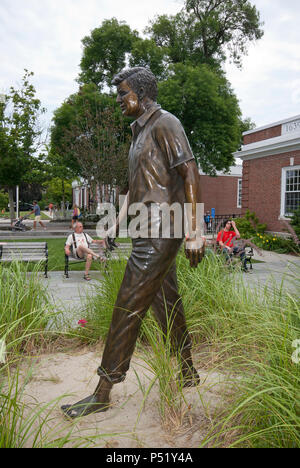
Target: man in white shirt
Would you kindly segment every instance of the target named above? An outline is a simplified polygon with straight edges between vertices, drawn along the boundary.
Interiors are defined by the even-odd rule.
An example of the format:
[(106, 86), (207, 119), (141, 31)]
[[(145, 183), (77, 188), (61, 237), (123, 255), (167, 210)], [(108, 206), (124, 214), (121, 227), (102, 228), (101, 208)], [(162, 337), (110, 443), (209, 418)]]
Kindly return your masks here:
[(96, 240), (92, 239), (89, 235), (83, 232), (83, 225), (81, 222), (77, 222), (74, 227), (74, 233), (69, 236), (66, 243), (65, 248), (65, 252), (67, 256), (73, 255), (76, 259), (86, 259), (85, 271), (84, 278), (86, 281), (90, 281), (89, 271), (94, 257), (97, 260), (104, 261), (105, 257), (98, 254), (89, 248), (89, 245), (93, 243), (99, 244), (105, 248), (105, 240)]

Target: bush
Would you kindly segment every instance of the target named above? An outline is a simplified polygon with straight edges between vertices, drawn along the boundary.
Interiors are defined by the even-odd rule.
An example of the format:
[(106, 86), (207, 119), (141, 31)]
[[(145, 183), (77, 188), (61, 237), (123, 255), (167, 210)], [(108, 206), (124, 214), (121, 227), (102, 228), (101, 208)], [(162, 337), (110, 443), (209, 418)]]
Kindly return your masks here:
[(265, 250), (269, 251), (273, 251), (277, 253), (300, 253), (300, 248), (295, 243), (292, 239), (284, 238), (276, 235), (268, 234), (264, 234), (256, 233), (255, 238), (253, 241), (257, 246)]
[(252, 214), (248, 209), (244, 217), (235, 219), (236, 226), (240, 233), (242, 238), (244, 239), (248, 239), (256, 235), (256, 233), (263, 234), (265, 233), (266, 229), (266, 224), (263, 224), (259, 223), (259, 220), (253, 211)]
[(198, 357), (202, 367), (214, 365), (214, 370), (229, 375), (223, 391), (224, 399), (221, 410), (213, 416), (211, 432), (201, 444), (205, 447), (297, 448), (300, 442), (299, 432), (300, 418), (299, 396), (300, 366), (293, 361), (294, 345), (299, 337), (300, 318), (299, 283), (299, 267), (289, 271), (284, 281), (294, 288), (288, 290), (270, 279), (267, 287), (253, 286), (249, 287), (239, 274), (224, 275), (224, 267), (217, 257), (212, 255), (206, 258), (196, 270), (190, 269), (185, 259), (179, 257), (178, 268), (178, 280), (184, 303), (188, 325), (195, 341), (201, 344)]
[(39, 347), (41, 342), (45, 342), (46, 331), (49, 325), (49, 321), (55, 319), (55, 314), (46, 287), (38, 280), (38, 274), (41, 268), (40, 265), (35, 265), (34, 270), (29, 274), (28, 264), (25, 265), (16, 261), (7, 266), (0, 265), (0, 341), (6, 343), (8, 355), (13, 357), (19, 354), (25, 354), (29, 351)]
[(300, 237), (300, 207), (295, 211), (291, 219), (291, 220), (290, 224), (292, 225), (294, 230), (298, 237), (299, 239)]
[[(248, 239), (253, 238), (252, 242), (259, 247), (265, 250), (272, 251), (279, 253), (300, 253), (300, 249), (293, 239), (285, 238), (275, 235), (265, 233), (266, 229), (266, 224), (261, 224), (255, 213), (248, 210), (244, 217), (235, 219), (236, 225), (241, 235), (241, 239)], [(300, 230), (300, 209), (295, 214), (291, 223), (297, 233), (296, 229), (299, 223), (298, 229)]]

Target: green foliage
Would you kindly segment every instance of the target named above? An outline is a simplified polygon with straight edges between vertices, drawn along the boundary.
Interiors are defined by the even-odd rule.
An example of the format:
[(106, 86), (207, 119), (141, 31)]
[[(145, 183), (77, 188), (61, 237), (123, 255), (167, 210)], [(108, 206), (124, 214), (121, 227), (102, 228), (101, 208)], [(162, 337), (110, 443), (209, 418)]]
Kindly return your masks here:
[(6, 96), (5, 104), (0, 106), (0, 184), (8, 189), (11, 208), (10, 211), (11, 219), (14, 219), (13, 196), (13, 189), (16, 185), (20, 185), (22, 181), (28, 181), (32, 176), (35, 165), (35, 160), (34, 156), (40, 145), (40, 139), (42, 132), (38, 124), (40, 115), (46, 111), (41, 106), (41, 101), (35, 97), (36, 92), (34, 86), (29, 82), (33, 74), (26, 69), (20, 89), (10, 88), (10, 92)]
[(248, 209), (244, 217), (235, 219), (236, 226), (240, 233), (242, 238), (244, 239), (248, 239), (254, 236), (258, 233), (260, 234), (264, 234), (266, 229), (266, 224), (263, 224), (259, 223), (259, 220), (254, 212), (251, 213)]
[(166, 52), (163, 48), (157, 47), (153, 39), (141, 39), (139, 38), (133, 42), (133, 44), (129, 60), (130, 67), (136, 67), (134, 66), (145, 67), (149, 67), (156, 77), (162, 79), (166, 78), (168, 75), (168, 71), (166, 68), (165, 59), (166, 61)]
[[(182, 122), (196, 156), (204, 171), (212, 175), (218, 170), (228, 170), (234, 163), (233, 153), (239, 149), (242, 139), (242, 132), (252, 124), (242, 119), (238, 101), (225, 77), (221, 66), (226, 56), (226, 50), (230, 50), (231, 57), (240, 66), (242, 55), (246, 53), (248, 43), (263, 36), (258, 12), (248, 1), (240, 0), (220, 2), (215, 0), (202, 1), (187, 1), (184, 8), (175, 16), (162, 15), (155, 18), (144, 31), (149, 37), (142, 38), (124, 22), (118, 22), (116, 18), (103, 21), (100, 27), (94, 29), (91, 34), (83, 39), (83, 54), (81, 62), (81, 72), (78, 79), (80, 84), (95, 85), (100, 91), (106, 86), (111, 87), (112, 77), (124, 67), (127, 59), (131, 67), (138, 66), (149, 67), (159, 80), (163, 81), (160, 86), (160, 101), (165, 108), (177, 116)], [(74, 156), (74, 151), (62, 151), (61, 132), (73, 124), (74, 95), (55, 114), (55, 125), (52, 134), (52, 152), (62, 155), (68, 167), (75, 166), (78, 175), (80, 163)]]
[(294, 213), (291, 219), (291, 220), (290, 224), (292, 225), (295, 232), (299, 239), (300, 237), (300, 206)]
[(166, 80), (160, 83), (158, 100), (164, 108), (177, 116), (182, 123), (186, 132), (194, 153), (203, 170), (209, 174), (214, 174), (216, 170), (229, 170), (230, 166), (234, 164), (233, 152), (239, 148), (240, 142), (240, 111), (238, 102), (226, 78), (222, 74), (217, 74), (205, 65), (199, 67), (177, 64), (172, 67), (172, 75)]
[(105, 339), (109, 330), (114, 306), (124, 275), (127, 262), (125, 258), (120, 257), (120, 261), (110, 261), (107, 266), (103, 279), (95, 287), (95, 295), (90, 295), (86, 297), (85, 305), (83, 309), (81, 318), (87, 320), (87, 325), (80, 330), (80, 337), (90, 343), (94, 343), (98, 342), (99, 338)]
[(300, 247), (296, 245), (293, 239), (281, 237), (276, 235), (268, 234), (263, 234), (257, 233), (253, 241), (257, 246), (265, 250), (269, 251), (273, 251), (279, 253), (285, 253), (287, 254), (292, 253), (296, 253), (300, 254)]
[(34, 74), (25, 70), (20, 90), (11, 87), (10, 92), (6, 97), (6, 112), (2, 113), (2, 120), (0, 128), (0, 184), (8, 186), (14, 186), (19, 184), (31, 170), (32, 158), (34, 153), (38, 148), (41, 131), (38, 126), (38, 121), (39, 115), (45, 111), (41, 106), (40, 100), (35, 97), (35, 89), (29, 80)]
[(51, 202), (60, 206), (60, 204), (64, 196), (68, 201), (72, 200), (72, 185), (71, 181), (65, 181), (63, 187), (61, 179), (57, 178), (53, 178), (48, 182), (44, 184), (46, 192), (43, 195), (43, 201), (46, 207)]
[(7, 193), (4, 192), (4, 190), (0, 190), (0, 210), (5, 209), (6, 211), (8, 204), (8, 197)]
[[(271, 278), (266, 287), (252, 284), (250, 289), (239, 274), (224, 275), (223, 264), (212, 254), (206, 257), (197, 270), (191, 270), (183, 256), (178, 259), (178, 280), (183, 299), (189, 328), (192, 332), (196, 343), (201, 343), (198, 359), (202, 368), (206, 365), (227, 377), (222, 387), (224, 397), (221, 408), (211, 422), (211, 431), (200, 445), (204, 447), (267, 447), (288, 448), (300, 446), (299, 429), (300, 420), (298, 390), (300, 382), (300, 367), (292, 361), (293, 343), (299, 338), (300, 317), (299, 286), (299, 270), (291, 264), (282, 284), (276, 284)], [(287, 285), (294, 288), (286, 290)]]
[(226, 58), (226, 52), (237, 66), (241, 66), (242, 56), (246, 54), (249, 43), (261, 38), (264, 34), (261, 28), (260, 16), (255, 6), (248, 0), (186, 0), (185, 5), (186, 9), (194, 20), (193, 29), (195, 37), (195, 47), (198, 47), (203, 53), (205, 60), (210, 60), (214, 59), (220, 62), (224, 62)]
[(250, 239), (251, 237), (253, 243), (259, 247), (265, 250), (272, 251), (279, 253), (299, 253), (300, 251), (299, 246), (297, 246), (293, 239), (283, 237), (275, 235), (265, 233), (266, 229), (266, 224), (261, 224), (255, 213), (248, 210), (243, 217), (235, 219), (236, 225), (243, 239)]
[(133, 43), (138, 37), (138, 33), (134, 31), (123, 21), (119, 22), (115, 17), (111, 19), (103, 21), (101, 27), (97, 28), (92, 31), (90, 36), (86, 36), (82, 41), (84, 51), (80, 66), (82, 71), (78, 80), (81, 83), (95, 83), (101, 90), (105, 84), (109, 86), (114, 75), (122, 69), (125, 65), (126, 54), (132, 50)]
[(28, 268), (25, 263), (14, 262), (7, 266), (0, 265), (0, 293), (1, 297), (0, 306), (0, 339), (6, 343), (8, 355), (13, 357), (17, 354), (31, 350), (40, 345), (41, 341), (53, 312), (49, 297), (45, 287), (38, 281), (38, 273), (41, 269), (40, 265), (35, 265), (33, 270), (28, 279)]
[[(92, 199), (96, 200), (96, 184), (125, 187), (127, 186), (127, 172), (130, 128), (127, 121), (124, 122), (120, 109), (114, 97), (100, 92), (95, 84), (88, 84), (81, 87), (78, 93), (74, 94), (55, 111), (54, 118), (54, 124), (51, 130), (51, 150), (49, 156), (50, 163), (56, 168), (55, 177), (60, 177), (64, 174), (66, 180), (69, 170), (88, 181), (93, 193)], [(61, 175), (58, 174), (61, 167)]]

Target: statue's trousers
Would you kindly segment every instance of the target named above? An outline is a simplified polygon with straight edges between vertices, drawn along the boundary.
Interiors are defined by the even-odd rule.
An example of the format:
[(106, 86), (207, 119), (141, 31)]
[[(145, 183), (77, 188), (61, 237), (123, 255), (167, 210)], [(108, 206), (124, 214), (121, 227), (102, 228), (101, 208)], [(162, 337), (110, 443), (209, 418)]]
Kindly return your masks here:
[(176, 269), (176, 257), (182, 243), (182, 239), (134, 239), (132, 253), (128, 261), (123, 281), (118, 294), (102, 359), (99, 375), (106, 375), (113, 384), (123, 381), (129, 368), (131, 358), (134, 351), (142, 320), (150, 306), (151, 306), (156, 319), (165, 333), (169, 322), (171, 329), (171, 337), (174, 348), (181, 352), (183, 358), (188, 364), (191, 359), (190, 353), (191, 345), (191, 339), (187, 330), (182, 302), (178, 292)]

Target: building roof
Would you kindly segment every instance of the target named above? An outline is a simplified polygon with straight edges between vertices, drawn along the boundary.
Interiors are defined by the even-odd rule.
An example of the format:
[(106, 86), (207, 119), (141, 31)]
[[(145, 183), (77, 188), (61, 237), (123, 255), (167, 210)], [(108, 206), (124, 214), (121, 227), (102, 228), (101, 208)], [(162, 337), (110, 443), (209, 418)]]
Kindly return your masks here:
[[(270, 137), (266, 137), (250, 143), (243, 145), (240, 151), (234, 153), (235, 158), (238, 158), (242, 160), (249, 160), (293, 151), (300, 150), (300, 115), (298, 115), (293, 117), (282, 120), (278, 122), (275, 122), (266, 126), (257, 128), (243, 133), (244, 136), (263, 132), (268, 129), (279, 127), (280, 136)], [(265, 135), (269, 135), (269, 133), (265, 133)]]
[[(242, 165), (237, 165), (235, 166), (231, 166), (230, 168), (230, 172), (226, 173), (223, 171), (217, 171), (217, 176), (223, 176), (242, 177)], [(209, 175), (205, 173), (200, 169), (199, 173), (201, 174), (199, 175)]]
[(249, 131), (244, 132), (243, 134), (244, 136), (247, 135), (254, 133), (270, 128), (285, 124), (298, 120), (300, 121), (300, 114), (289, 118), (288, 118), (266, 125), (259, 127), (256, 128)]

